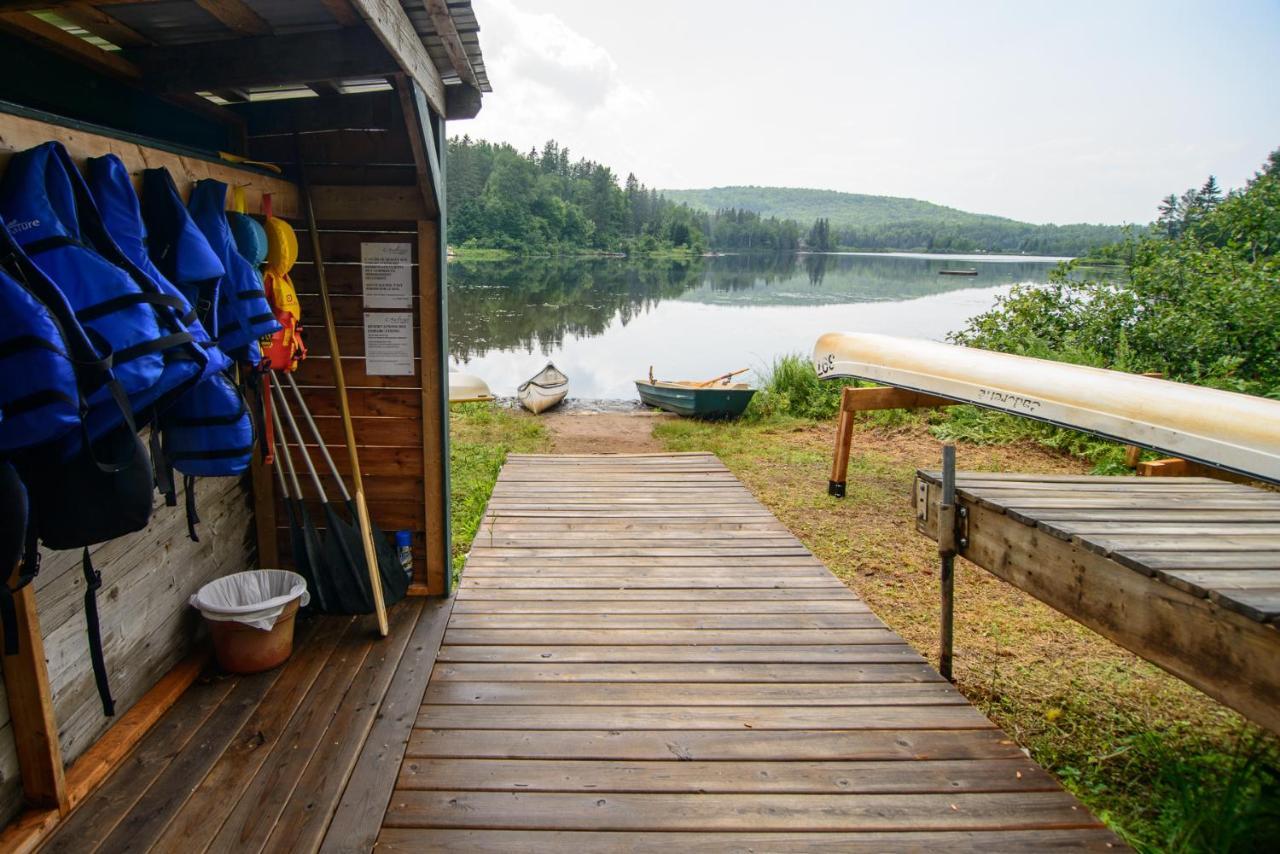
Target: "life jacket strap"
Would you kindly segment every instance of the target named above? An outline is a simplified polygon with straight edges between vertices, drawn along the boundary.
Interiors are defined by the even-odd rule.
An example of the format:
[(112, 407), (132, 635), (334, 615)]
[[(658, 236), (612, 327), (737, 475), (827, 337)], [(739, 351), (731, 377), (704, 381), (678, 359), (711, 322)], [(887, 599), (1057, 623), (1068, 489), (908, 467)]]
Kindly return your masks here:
[(197, 512), (196, 505), (195, 478), (189, 474), (184, 477), (185, 505), (187, 518), (189, 539), (194, 542), (199, 542), (195, 527), (200, 521)]
[(96, 686), (103, 706), (104, 715), (110, 717), (114, 716), (114, 701), (111, 694), (103, 650), (96, 595), (101, 586), (101, 574), (93, 567), (88, 548), (84, 547), (82, 555), (82, 567), (85, 584), (84, 604), (89, 648)]
[(150, 436), (149, 444), (152, 461), (154, 483), (158, 492), (164, 497), (166, 506), (177, 506), (176, 489), (172, 462), (165, 454), (160, 438), (160, 430), (153, 427)]
[(77, 312), (77, 317), (84, 322), (95, 320), (115, 312), (141, 304), (170, 307), (182, 313), (182, 317), (190, 316), (192, 312), (190, 305), (184, 298), (170, 294), (147, 292), (134, 292), (120, 295), (84, 308)]

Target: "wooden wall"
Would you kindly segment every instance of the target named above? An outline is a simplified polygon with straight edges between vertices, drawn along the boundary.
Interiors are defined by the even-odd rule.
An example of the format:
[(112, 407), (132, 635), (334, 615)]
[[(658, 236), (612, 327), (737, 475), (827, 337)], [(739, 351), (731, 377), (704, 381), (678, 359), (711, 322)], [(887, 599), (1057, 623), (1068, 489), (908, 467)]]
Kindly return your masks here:
[[(91, 548), (94, 564), (104, 577), (98, 600), (105, 657), (119, 718), (175, 664), (190, 653), (204, 635), (199, 616), (188, 604), (189, 597), (206, 581), (254, 566), (253, 528), (248, 487), (243, 478), (211, 478), (197, 480), (200, 543), (189, 541), (180, 483), (178, 507), (167, 507), (157, 495), (156, 512), (146, 530)], [(78, 551), (44, 552), (41, 572), (34, 583), (63, 758), (69, 766), (114, 722), (103, 715), (89, 659), (83, 607), (84, 584)], [(22, 791), (6, 697), (0, 704), (0, 824), (12, 818), (22, 806)]]

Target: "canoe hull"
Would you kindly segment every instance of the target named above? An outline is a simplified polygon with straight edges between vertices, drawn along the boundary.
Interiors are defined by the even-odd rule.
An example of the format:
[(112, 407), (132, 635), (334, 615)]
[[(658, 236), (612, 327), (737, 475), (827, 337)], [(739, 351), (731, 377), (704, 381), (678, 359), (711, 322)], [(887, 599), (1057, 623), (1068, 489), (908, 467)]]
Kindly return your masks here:
[(486, 383), (481, 379), (473, 375), (456, 372), (449, 372), (449, 403), (492, 401), (495, 397)]
[(1013, 414), (1149, 448), (1263, 480), (1280, 483), (1280, 401), (1119, 372), (914, 339), (863, 333), (830, 333), (819, 338), (814, 351), (815, 368), (820, 378), (852, 377), (918, 391)]
[(524, 408), (535, 414), (539, 414), (560, 404), (566, 397), (568, 390), (568, 377), (549, 362), (543, 370), (529, 380), (519, 386), (517, 393), (517, 399)]
[(636, 386), (641, 400), (644, 404), (687, 417), (710, 418), (732, 418), (740, 416), (746, 408), (756, 389), (716, 388), (697, 389), (685, 387), (652, 384), (637, 380)]

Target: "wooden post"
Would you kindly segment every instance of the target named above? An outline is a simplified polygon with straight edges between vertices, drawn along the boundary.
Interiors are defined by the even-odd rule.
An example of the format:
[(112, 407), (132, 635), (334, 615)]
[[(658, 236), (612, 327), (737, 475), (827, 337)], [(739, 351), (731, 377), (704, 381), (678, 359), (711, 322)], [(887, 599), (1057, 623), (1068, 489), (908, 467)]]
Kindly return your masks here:
[(943, 447), (942, 470), (942, 492), (939, 509), (938, 526), (938, 548), (940, 559), (940, 639), (939, 672), (947, 680), (952, 681), (954, 618), (954, 559), (956, 550), (955, 445), (946, 443)]
[(42, 638), (36, 607), (33, 585), (29, 584), (14, 594), (19, 647), (17, 654), (1, 656), (5, 684), (25, 799), (29, 806), (57, 810), (64, 815), (69, 809), (69, 799)]
[(842, 406), (839, 416), (835, 445), (832, 471), (828, 486), (828, 495), (838, 498), (844, 498), (846, 494), (847, 471), (851, 448), (853, 421), (853, 412), (846, 409)]
[(449, 526), (449, 504), (447, 374), (444, 293), (441, 273), (440, 224), (434, 221), (418, 222), (420, 334), (422, 389), (426, 554), (426, 592), (431, 595), (450, 595), (452, 586), (451, 548)]

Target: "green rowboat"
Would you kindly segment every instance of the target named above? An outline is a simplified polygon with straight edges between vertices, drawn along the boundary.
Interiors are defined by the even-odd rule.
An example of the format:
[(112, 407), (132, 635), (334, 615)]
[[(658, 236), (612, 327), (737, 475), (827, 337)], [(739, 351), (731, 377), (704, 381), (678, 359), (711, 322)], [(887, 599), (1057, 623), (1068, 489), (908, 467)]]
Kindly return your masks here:
[(742, 414), (756, 391), (745, 383), (723, 384), (705, 387), (698, 383), (688, 382), (653, 382), (638, 380), (636, 386), (642, 402), (647, 405), (688, 417), (711, 418), (733, 418)]

